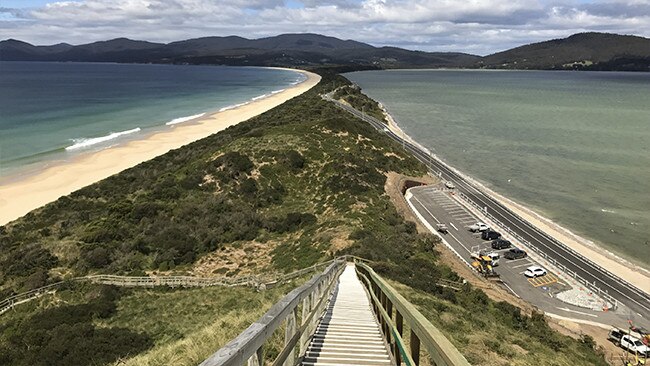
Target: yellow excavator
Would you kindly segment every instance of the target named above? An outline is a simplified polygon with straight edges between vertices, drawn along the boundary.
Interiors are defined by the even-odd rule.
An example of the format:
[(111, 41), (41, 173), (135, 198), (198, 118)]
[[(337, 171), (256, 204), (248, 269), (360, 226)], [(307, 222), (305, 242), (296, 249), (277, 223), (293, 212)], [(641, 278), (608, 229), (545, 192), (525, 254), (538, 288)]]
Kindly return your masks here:
[(492, 258), (485, 254), (481, 252), (476, 252), (471, 254), (471, 258), (473, 259), (472, 266), (474, 268), (486, 278), (497, 278), (500, 276), (494, 271), (492, 263)]

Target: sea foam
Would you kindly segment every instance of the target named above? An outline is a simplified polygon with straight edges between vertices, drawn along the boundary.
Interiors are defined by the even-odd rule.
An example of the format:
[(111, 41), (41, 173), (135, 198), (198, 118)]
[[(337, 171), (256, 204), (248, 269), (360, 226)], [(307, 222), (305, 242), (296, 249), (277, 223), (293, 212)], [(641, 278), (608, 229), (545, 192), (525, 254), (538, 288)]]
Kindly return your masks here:
[(236, 104), (224, 107), (220, 109), (219, 108), (219, 112), (222, 112), (227, 110), (234, 109), (248, 104), (251, 102), (244, 102), (242, 103)]
[(168, 122), (166, 122), (166, 125), (173, 125), (181, 123), (195, 119), (201, 117), (205, 115), (205, 113), (201, 113), (199, 114), (193, 115), (184, 117), (176, 118)]
[(134, 133), (141, 131), (141, 128), (138, 127), (133, 129), (119, 132), (113, 132), (107, 135), (99, 137), (93, 138), (86, 138), (72, 139), (74, 144), (65, 148), (66, 151), (76, 150), (91, 147), (91, 146), (115, 139), (121, 136)]
[(265, 98), (269, 96), (269, 94), (264, 94), (262, 95), (251, 98), (253, 99), (250, 100), (254, 101), (259, 100)]

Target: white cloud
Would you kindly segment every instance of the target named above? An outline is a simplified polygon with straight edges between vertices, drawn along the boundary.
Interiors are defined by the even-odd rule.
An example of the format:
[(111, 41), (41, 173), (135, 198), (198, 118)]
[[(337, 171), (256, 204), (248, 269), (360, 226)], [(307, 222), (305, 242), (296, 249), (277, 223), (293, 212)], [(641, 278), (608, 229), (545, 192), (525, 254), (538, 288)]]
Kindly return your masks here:
[(313, 32), (362, 41), (377, 45), (388, 45), (433, 51), (460, 51), (485, 54), (527, 43), (566, 36), (580, 31), (602, 31), (650, 36), (650, 1), (642, 0), (578, 1), (534, 0), (304, 0), (300, 3), (280, 0), (77, 0), (52, 2), (43, 7), (32, 9), (0, 9), (0, 38), (15, 38), (38, 44), (65, 42), (76, 44), (119, 37), (165, 42), (204, 36), (238, 35), (254, 38), (289, 32)]

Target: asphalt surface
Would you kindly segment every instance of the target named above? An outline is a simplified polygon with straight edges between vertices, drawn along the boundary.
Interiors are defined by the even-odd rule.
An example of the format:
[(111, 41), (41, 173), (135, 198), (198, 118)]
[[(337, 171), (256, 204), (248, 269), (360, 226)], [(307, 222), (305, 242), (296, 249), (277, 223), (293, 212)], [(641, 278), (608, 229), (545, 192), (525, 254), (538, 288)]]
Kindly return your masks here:
[[(604, 312), (600, 310), (592, 310), (568, 304), (554, 297), (555, 294), (570, 288), (552, 269), (537, 262), (530, 256), (522, 259), (510, 260), (504, 258), (504, 254), (510, 249), (493, 250), (490, 245), (491, 241), (482, 240), (479, 233), (472, 233), (467, 227), (482, 220), (451, 197), (452, 191), (443, 189), (440, 184), (438, 187), (427, 186), (411, 188), (409, 201), (431, 227), (435, 228), (437, 224), (445, 224), (448, 229), (448, 234), (440, 234), (468, 265), (472, 262), (470, 254), (482, 250), (486, 252), (495, 252), (500, 254), (499, 265), (494, 267), (496, 272), (500, 275), (499, 284), (512, 293), (547, 313), (551, 313), (569, 318), (621, 327), (627, 327), (627, 316), (619, 312)], [(534, 265), (538, 265), (547, 270), (549, 274), (533, 279), (526, 278), (523, 273), (527, 268)], [(517, 243), (513, 241), (513, 247), (518, 247)]]
[(518, 216), (489, 195), (483, 192), (435, 156), (429, 154), (421, 148), (411, 143), (388, 129), (384, 123), (349, 106), (336, 101), (325, 94), (324, 98), (334, 103), (338, 106), (368, 123), (402, 145), (409, 152), (444, 180), (453, 182), (458, 192), (463, 194), (470, 200), (480, 207), (486, 207), (488, 212), (495, 218), (552, 258), (590, 283), (590, 289), (594, 290), (599, 289), (605, 292), (622, 304), (622, 309), (629, 309), (629, 315), (635, 319), (643, 318), (645, 324), (650, 318), (650, 295), (600, 267), (582, 256)]

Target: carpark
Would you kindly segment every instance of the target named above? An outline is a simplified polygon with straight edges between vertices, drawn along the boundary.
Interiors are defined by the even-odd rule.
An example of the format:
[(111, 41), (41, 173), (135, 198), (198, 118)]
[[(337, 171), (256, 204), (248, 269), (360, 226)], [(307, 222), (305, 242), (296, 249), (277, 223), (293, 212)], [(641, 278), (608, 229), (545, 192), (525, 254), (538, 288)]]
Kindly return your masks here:
[[(507, 237), (512, 243), (513, 247), (496, 250), (491, 248), (491, 241), (481, 239), (481, 232), (472, 233), (468, 227), (482, 220), (460, 204), (453, 197), (455, 191), (438, 186), (428, 186), (415, 188), (417, 194), (407, 197), (410, 203), (414, 207), (421, 217), (429, 223), (431, 227), (435, 228), (437, 224), (445, 224), (449, 232), (441, 235), (449, 245), (468, 265), (472, 262), (471, 253), (481, 250), (488, 252), (497, 252), (500, 256), (499, 265), (494, 268), (500, 276), (500, 284), (509, 291), (545, 311), (563, 315), (568, 317), (595, 320), (599, 318), (609, 318), (609, 314), (566, 304), (553, 296), (572, 287), (564, 283), (561, 277), (550, 268), (545, 267), (528, 256), (524, 258), (509, 260), (504, 257), (505, 253), (518, 245), (514, 239)], [(537, 265), (546, 269), (547, 275), (533, 278), (524, 277), (524, 273), (529, 266)], [(500, 232), (499, 227), (494, 229)]]

